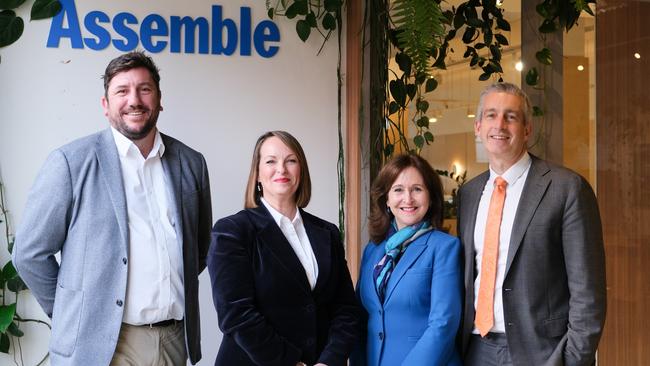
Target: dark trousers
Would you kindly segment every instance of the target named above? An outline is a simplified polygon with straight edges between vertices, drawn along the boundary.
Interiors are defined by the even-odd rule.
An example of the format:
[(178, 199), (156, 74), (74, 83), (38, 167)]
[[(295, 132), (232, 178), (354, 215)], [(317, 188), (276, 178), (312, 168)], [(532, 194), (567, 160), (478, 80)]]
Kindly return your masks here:
[(502, 333), (488, 333), (484, 338), (479, 335), (472, 335), (470, 338), (469, 345), (464, 362), (465, 366), (513, 366), (508, 347), (506, 335)]

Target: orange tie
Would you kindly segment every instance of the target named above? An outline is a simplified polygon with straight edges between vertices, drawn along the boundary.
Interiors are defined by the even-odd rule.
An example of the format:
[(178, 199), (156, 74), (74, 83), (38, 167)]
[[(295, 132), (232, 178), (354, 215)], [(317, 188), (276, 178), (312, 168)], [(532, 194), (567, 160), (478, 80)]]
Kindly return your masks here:
[(481, 266), (480, 285), (478, 295), (475, 323), (482, 337), (488, 333), (494, 324), (494, 294), (499, 243), (499, 236), (503, 207), (505, 199), (507, 182), (499, 176), (494, 181), (495, 186), (491, 197), (485, 231), (485, 236)]

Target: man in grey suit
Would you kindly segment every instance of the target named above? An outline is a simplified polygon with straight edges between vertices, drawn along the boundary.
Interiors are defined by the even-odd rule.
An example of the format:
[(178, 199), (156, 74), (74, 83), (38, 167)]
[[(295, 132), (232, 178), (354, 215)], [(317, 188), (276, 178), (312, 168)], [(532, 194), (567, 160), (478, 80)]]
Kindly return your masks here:
[[(151, 58), (140, 52), (130, 52), (110, 61), (103, 78), (105, 91), (102, 104), (111, 128), (75, 141), (52, 152), (38, 175), (30, 193), (22, 222), (16, 235), (13, 260), (18, 271), (52, 322), (50, 357), (52, 365), (185, 365), (188, 356), (193, 365), (201, 358), (198, 295), (198, 275), (205, 268), (212, 221), (210, 192), (207, 167), (203, 156), (180, 142), (159, 132), (156, 127), (158, 115), (162, 111), (158, 69)], [(60, 252), (60, 262), (54, 258)]]
[(481, 95), (475, 125), (475, 134), (479, 136), (487, 151), (490, 169), (464, 185), (459, 192), (459, 234), (464, 246), (465, 304), (462, 331), (462, 352), (465, 365), (589, 365), (594, 363), (596, 351), (605, 319), (606, 305), (605, 266), (601, 224), (595, 194), (585, 179), (570, 170), (539, 159), (527, 152), (527, 142), (532, 131), (530, 102), (524, 92), (512, 83), (497, 83), (486, 88)]

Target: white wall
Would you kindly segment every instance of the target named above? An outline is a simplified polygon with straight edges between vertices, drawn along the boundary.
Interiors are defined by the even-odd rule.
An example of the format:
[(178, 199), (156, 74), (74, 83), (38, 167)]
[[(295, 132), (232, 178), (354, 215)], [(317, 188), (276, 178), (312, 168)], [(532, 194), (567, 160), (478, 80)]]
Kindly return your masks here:
[[(295, 35), (295, 23), (282, 18), (276, 20), (281, 32), (280, 51), (270, 60), (254, 54), (250, 57), (189, 54), (171, 54), (168, 49), (152, 55), (161, 70), (162, 103), (164, 107), (158, 122), (160, 130), (181, 140), (205, 154), (210, 170), (214, 220), (242, 209), (243, 194), (254, 142), (259, 135), (270, 129), (284, 129), (295, 135), (303, 144), (311, 169), (314, 196), (307, 210), (332, 222), (337, 220), (337, 184), (336, 169), (337, 147), (336, 51), (335, 42), (330, 42), (319, 56), (315, 55), (321, 43), (316, 37), (305, 45)], [(108, 126), (100, 105), (103, 88), (101, 76), (109, 60), (122, 53), (110, 47), (101, 51), (72, 49), (65, 39), (58, 48), (45, 48), (51, 20), (26, 22), (25, 32), (18, 43), (0, 50), (0, 173), (6, 186), (7, 199), (14, 228), (19, 225), (29, 189), (44, 159), (51, 150), (72, 140)], [(253, 25), (267, 17), (264, 2), (255, 0), (229, 1), (137, 1), (116, 0), (112, 1), (76, 1), (80, 19), (91, 10), (100, 10), (112, 16), (122, 11), (133, 13), (141, 20), (150, 13), (157, 13), (168, 19), (172, 15), (210, 18), (212, 4), (223, 5), (225, 15), (238, 23), (240, 5), (252, 7)], [(199, 365), (213, 364), (220, 340), (207, 272), (200, 276), (203, 359)], [(25, 365), (35, 365), (47, 348), (50, 333), (29, 325), (22, 345)], [(23, 296), (18, 310), (23, 317), (46, 318), (31, 296)], [(14, 364), (11, 357), (0, 354), (0, 364)], [(5, 249), (0, 249), (0, 264), (8, 259)], [(29, 5), (19, 12), (28, 19)]]

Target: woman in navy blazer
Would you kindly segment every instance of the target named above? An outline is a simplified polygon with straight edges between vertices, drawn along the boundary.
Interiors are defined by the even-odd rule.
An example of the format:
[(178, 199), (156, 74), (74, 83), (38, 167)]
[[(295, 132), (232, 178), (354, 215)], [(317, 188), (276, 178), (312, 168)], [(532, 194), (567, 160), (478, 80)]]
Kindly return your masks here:
[(376, 179), (371, 190), (371, 210), (369, 218), (369, 230), (371, 241), (364, 250), (357, 292), (365, 309), (366, 333), (361, 346), (355, 352), (351, 365), (385, 366), (408, 365), (461, 365), (460, 359), (454, 342), (459, 327), (461, 314), (461, 292), (460, 245), (459, 240), (438, 230), (441, 226), (443, 210), (443, 195), (439, 177), (425, 160), (415, 155), (400, 155), (386, 164)]
[(311, 184), (304, 152), (296, 139), (285, 131), (271, 131), (261, 136), (255, 146), (245, 199), (245, 210), (217, 221), (213, 229), (212, 243), (207, 260), (212, 284), (213, 298), (223, 336), (215, 365), (234, 366), (293, 366), (297, 365), (346, 366), (347, 359), (360, 333), (359, 308), (347, 266), (339, 231), (335, 226), (302, 210), (310, 200)]

